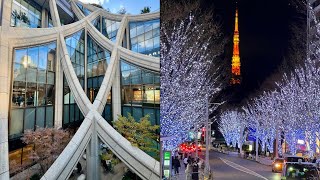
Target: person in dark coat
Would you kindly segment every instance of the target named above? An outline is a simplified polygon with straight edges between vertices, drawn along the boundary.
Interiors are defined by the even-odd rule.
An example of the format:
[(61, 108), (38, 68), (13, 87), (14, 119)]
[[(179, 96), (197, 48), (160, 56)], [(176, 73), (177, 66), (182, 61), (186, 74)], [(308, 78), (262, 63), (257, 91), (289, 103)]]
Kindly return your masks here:
[(181, 166), (180, 162), (177, 156), (176, 156), (173, 162), (174, 170), (175, 170), (175, 174), (178, 174), (179, 173), (179, 169)]
[(315, 156), (314, 159), (313, 158), (312, 163), (316, 163), (317, 159)]
[(77, 172), (80, 174), (82, 170), (82, 167), (80, 162), (78, 162), (76, 168), (77, 166)]
[(193, 165), (192, 178), (192, 180), (199, 180), (199, 175), (198, 170), (199, 172), (199, 166), (197, 162), (195, 161)]

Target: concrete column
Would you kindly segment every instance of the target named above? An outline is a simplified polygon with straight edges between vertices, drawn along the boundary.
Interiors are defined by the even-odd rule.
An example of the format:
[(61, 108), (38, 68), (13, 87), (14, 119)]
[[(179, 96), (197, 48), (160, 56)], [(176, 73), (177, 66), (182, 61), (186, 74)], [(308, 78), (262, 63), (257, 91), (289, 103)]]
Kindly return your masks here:
[(87, 179), (90, 180), (99, 180), (100, 178), (100, 166), (99, 147), (99, 141), (96, 130), (96, 117), (94, 117), (92, 127), (92, 136), (90, 141), (87, 147), (86, 156), (86, 160), (87, 166), (86, 164), (87, 172)]
[(87, 93), (87, 34), (88, 34), (87, 30), (87, 26), (86, 25), (85, 32), (85, 43), (84, 50), (85, 48), (84, 53), (84, 73), (85, 71), (84, 78), (84, 90), (86, 95)]
[(41, 16), (41, 27), (43, 28), (47, 28), (48, 26), (48, 18), (49, 20), (48, 11), (46, 9), (42, 9)]
[(2, 29), (3, 31), (5, 27), (7, 31), (9, 26), (10, 28), (11, 18), (11, 11), (12, 1), (5, 0), (1, 0), (2, 2), (2, 14), (1, 19), (2, 17), (1, 23)]
[(11, 68), (12, 57), (10, 56), (10, 52), (12, 55), (12, 49), (10, 49), (9, 42), (5, 33), (3, 32), (7, 32), (10, 26), (11, 14), (11, 9), (12, 1), (6, 1), (2, 0), (1, 3), (1, 14), (2, 12), (1, 18), (0, 41), (0, 55), (1, 53), (0, 60), (0, 101), (1, 99), (0, 108), (0, 180), (5, 180), (9, 179), (9, 159), (8, 152), (9, 154), (8, 137), (8, 120), (9, 116), (8, 116), (10, 101), (9, 99), (11, 87), (10, 77), (11, 77)]
[(57, 27), (61, 26), (59, 15), (57, 8), (56, 1), (56, 0), (49, 0), (50, 12), (52, 20), (52, 22), (55, 27)]
[(118, 64), (114, 80), (113, 79), (112, 90), (112, 109), (113, 119), (115, 122), (118, 118), (118, 115), (121, 115), (121, 95), (120, 78), (120, 70), (121, 62), (118, 63), (120, 64)]
[(56, 54), (55, 61), (55, 106), (54, 127), (58, 129), (62, 127), (63, 113), (63, 71), (61, 63), (59, 59), (60, 56), (59, 56), (61, 49), (61, 43), (59, 38), (57, 38)]

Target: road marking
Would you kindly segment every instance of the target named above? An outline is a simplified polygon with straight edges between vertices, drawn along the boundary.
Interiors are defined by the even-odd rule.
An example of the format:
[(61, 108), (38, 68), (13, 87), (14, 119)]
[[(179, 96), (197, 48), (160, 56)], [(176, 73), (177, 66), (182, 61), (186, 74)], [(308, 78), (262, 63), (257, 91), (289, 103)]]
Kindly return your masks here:
[(269, 180), (268, 179), (261, 175), (251, 170), (244, 167), (233, 162), (223, 158), (219, 157), (223, 162), (229, 166), (238, 170), (254, 176), (261, 178), (265, 180)]

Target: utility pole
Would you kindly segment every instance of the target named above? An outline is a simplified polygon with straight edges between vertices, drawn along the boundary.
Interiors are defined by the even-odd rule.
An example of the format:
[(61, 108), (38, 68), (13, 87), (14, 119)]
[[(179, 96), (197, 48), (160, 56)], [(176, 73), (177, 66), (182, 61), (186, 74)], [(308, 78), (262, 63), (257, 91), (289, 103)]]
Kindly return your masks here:
[[(209, 130), (209, 104), (208, 100), (209, 102), (208, 93), (206, 96), (206, 135), (205, 133), (206, 137), (205, 139), (206, 141), (206, 148), (205, 165), (205, 173), (208, 174), (210, 173), (209, 155), (209, 132), (208, 134)], [(211, 131), (211, 127), (210, 125), (210, 129)]]

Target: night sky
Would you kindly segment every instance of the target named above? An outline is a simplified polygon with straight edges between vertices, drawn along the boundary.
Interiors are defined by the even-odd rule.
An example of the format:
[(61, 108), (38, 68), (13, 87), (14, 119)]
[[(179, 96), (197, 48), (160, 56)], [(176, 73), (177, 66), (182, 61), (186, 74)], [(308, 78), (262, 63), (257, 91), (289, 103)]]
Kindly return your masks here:
[[(201, 0), (201, 4), (203, 9), (213, 10), (222, 23), (222, 29), (228, 40), (225, 50), (224, 55), (225, 60), (230, 62), (230, 66), (226, 69), (231, 72), (232, 42), (234, 27), (235, 8), (238, 7), (239, 14), (240, 54), (241, 66), (242, 82), (240, 86), (230, 86), (224, 89), (221, 94), (215, 101), (227, 101), (224, 106), (220, 108), (220, 112), (227, 109), (241, 106), (247, 103), (247, 100), (256, 96), (263, 90), (273, 89), (275, 81), (280, 79), (282, 73), (278, 70), (283, 61), (291, 61), (285, 58), (288, 52), (288, 47), (290, 39), (290, 27), (298, 15), (289, 4), (289, 0), (240, 0), (236, 1), (222, 0)], [(217, 130), (217, 123), (213, 123), (213, 129), (217, 132), (215, 137), (222, 138), (221, 134)], [(302, 16), (301, 26), (305, 26), (306, 22)], [(219, 115), (218, 111), (211, 115)]]
[(289, 5), (289, 0), (266, 0), (262, 1), (252, 0), (240, 0), (236, 1), (216, 0), (202, 0), (201, 3), (203, 9), (213, 9), (217, 17), (221, 20), (222, 26), (222, 30), (227, 37), (229, 41), (225, 49), (225, 60), (230, 62), (230, 66), (227, 70), (231, 71), (232, 45), (232, 37), (234, 26), (235, 7), (237, 6), (239, 13), (240, 53), (241, 66), (242, 82), (240, 86), (236, 87), (229, 87), (223, 92), (223, 96), (227, 96), (231, 104), (236, 104), (243, 103), (250, 97), (255, 96), (252, 94), (258, 94), (257, 91), (261, 91), (260, 87), (269, 76), (275, 73), (282, 62), (287, 52), (288, 48), (289, 34), (288, 36), (290, 22), (296, 14)]

